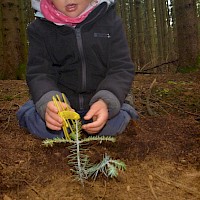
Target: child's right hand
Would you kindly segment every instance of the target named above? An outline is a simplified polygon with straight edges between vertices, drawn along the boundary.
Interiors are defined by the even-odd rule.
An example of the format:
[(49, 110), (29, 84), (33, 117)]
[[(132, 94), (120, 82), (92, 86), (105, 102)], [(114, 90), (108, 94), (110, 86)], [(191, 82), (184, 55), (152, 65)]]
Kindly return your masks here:
[[(58, 114), (58, 110), (56, 106), (55, 106), (53, 101), (49, 101), (51, 102), (48, 102), (45, 115), (46, 126), (50, 129), (52, 130), (56, 130), (58, 131), (62, 129), (63, 121), (59, 115)], [(62, 102), (62, 105), (65, 110), (67, 107), (67, 105), (66, 104)]]

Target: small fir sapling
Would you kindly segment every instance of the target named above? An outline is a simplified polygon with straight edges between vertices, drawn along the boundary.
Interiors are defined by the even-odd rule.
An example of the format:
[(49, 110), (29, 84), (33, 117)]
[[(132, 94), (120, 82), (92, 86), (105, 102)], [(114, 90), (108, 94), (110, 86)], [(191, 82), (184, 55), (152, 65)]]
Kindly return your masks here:
[[(126, 167), (125, 163), (120, 160), (113, 160), (109, 155), (105, 154), (103, 157), (102, 161), (96, 164), (90, 162), (89, 157), (86, 153), (89, 147), (89, 142), (94, 141), (100, 141), (98, 142), (106, 141), (115, 142), (115, 138), (108, 136), (92, 136), (84, 138), (81, 132), (81, 121), (73, 116), (78, 116), (76, 112), (62, 109), (61, 104), (61, 99), (57, 96), (53, 98), (54, 102), (57, 107), (59, 111), (59, 115), (62, 117), (65, 122), (63, 126), (63, 130), (65, 134), (65, 138), (61, 138), (47, 139), (43, 141), (43, 145), (48, 146), (52, 146), (57, 143), (69, 143), (70, 154), (68, 156), (68, 164), (73, 167), (71, 169), (75, 176), (75, 178), (83, 184), (84, 180), (91, 178), (96, 179), (99, 173), (103, 173), (107, 177), (117, 177), (119, 171), (125, 171)], [(67, 133), (66, 130), (70, 130), (70, 134)], [(63, 95), (64, 102), (66, 102), (65, 98)]]

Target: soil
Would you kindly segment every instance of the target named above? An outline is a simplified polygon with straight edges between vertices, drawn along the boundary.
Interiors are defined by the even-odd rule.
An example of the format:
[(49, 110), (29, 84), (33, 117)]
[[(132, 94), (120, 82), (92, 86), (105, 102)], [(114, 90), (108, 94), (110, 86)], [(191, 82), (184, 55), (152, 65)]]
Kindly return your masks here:
[(136, 122), (131, 121), (124, 133), (116, 137), (117, 141), (115, 143), (105, 142), (101, 143), (95, 142), (89, 145), (90, 157), (95, 160), (101, 159), (104, 153), (108, 154), (114, 159), (119, 159), (126, 163), (127, 168), (124, 172), (120, 172), (117, 178), (107, 178), (103, 175), (99, 175), (96, 180), (88, 179), (84, 184), (84, 188), (79, 181), (74, 179), (74, 176), (68, 163), (68, 157), (69, 152), (67, 144), (54, 145), (53, 147), (46, 147), (42, 145), (42, 140), (34, 137), (25, 130), (19, 127), (15, 114), (19, 107), (29, 99), (28, 90), (25, 81), (15, 80), (6, 80), (0, 81), (0, 191), (0, 199), (7, 200), (94, 200), (166, 200), (196, 200), (200, 199), (200, 73), (193, 73), (189, 74), (140, 75), (136, 76), (133, 87), (135, 99), (134, 104), (141, 118)]

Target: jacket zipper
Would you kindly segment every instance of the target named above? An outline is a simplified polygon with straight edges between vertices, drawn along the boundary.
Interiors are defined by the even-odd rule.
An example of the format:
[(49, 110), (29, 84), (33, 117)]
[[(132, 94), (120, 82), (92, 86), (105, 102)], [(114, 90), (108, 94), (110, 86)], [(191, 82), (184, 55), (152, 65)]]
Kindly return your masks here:
[[(75, 28), (75, 32), (77, 41), (78, 48), (80, 53), (82, 65), (82, 91), (83, 93), (86, 89), (86, 62), (84, 54), (83, 47), (81, 31), (81, 27), (85, 25), (86, 24), (91, 23), (89, 22), (95, 20), (93, 19), (89, 21), (81, 26), (77, 28)], [(80, 110), (83, 110), (84, 108), (83, 103), (84, 105), (84, 99), (82, 94), (79, 94), (79, 106)], [(97, 18), (100, 14), (102, 11), (98, 13), (95, 18)], [(107, 36), (108, 38), (108, 35)]]
[[(81, 28), (79, 28), (75, 29), (75, 30), (77, 42), (78, 47), (81, 59), (82, 67), (82, 91), (83, 93), (86, 89), (86, 64), (83, 48), (83, 46), (81, 32)], [(83, 110), (83, 95), (79, 94), (79, 102), (80, 110)]]

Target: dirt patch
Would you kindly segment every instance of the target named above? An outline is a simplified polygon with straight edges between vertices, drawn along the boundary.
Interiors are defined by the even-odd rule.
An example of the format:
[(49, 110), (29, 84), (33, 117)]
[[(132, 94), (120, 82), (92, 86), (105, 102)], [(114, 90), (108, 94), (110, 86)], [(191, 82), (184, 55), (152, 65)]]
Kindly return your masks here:
[(28, 100), (28, 92), (27, 87), (24, 81), (0, 81), (0, 191), (0, 198), (6, 200), (12, 199), (21, 200), (29, 199), (32, 200), (40, 199), (57, 200), (95, 200), (101, 199), (108, 200), (153, 200), (157, 199), (162, 200), (195, 200), (200, 199), (200, 83), (200, 74), (194, 73), (185, 75), (180, 74), (153, 76), (137, 76), (134, 84), (135, 104), (140, 116), (140, 120), (136, 123), (131, 122), (124, 133), (117, 137), (117, 141), (113, 143), (108, 142), (100, 144), (95, 142), (90, 148), (90, 153), (93, 159), (100, 159), (102, 156), (102, 152), (106, 152), (114, 158), (123, 160), (127, 166), (127, 170), (119, 175), (117, 179), (108, 179), (103, 176), (99, 176), (96, 181), (89, 180), (85, 182), (85, 187), (75, 180), (67, 163), (67, 156), (69, 152), (67, 145), (63, 144), (57, 145), (51, 148), (44, 147), (41, 140), (33, 137), (25, 130), (19, 128), (15, 115), (19, 107)]

